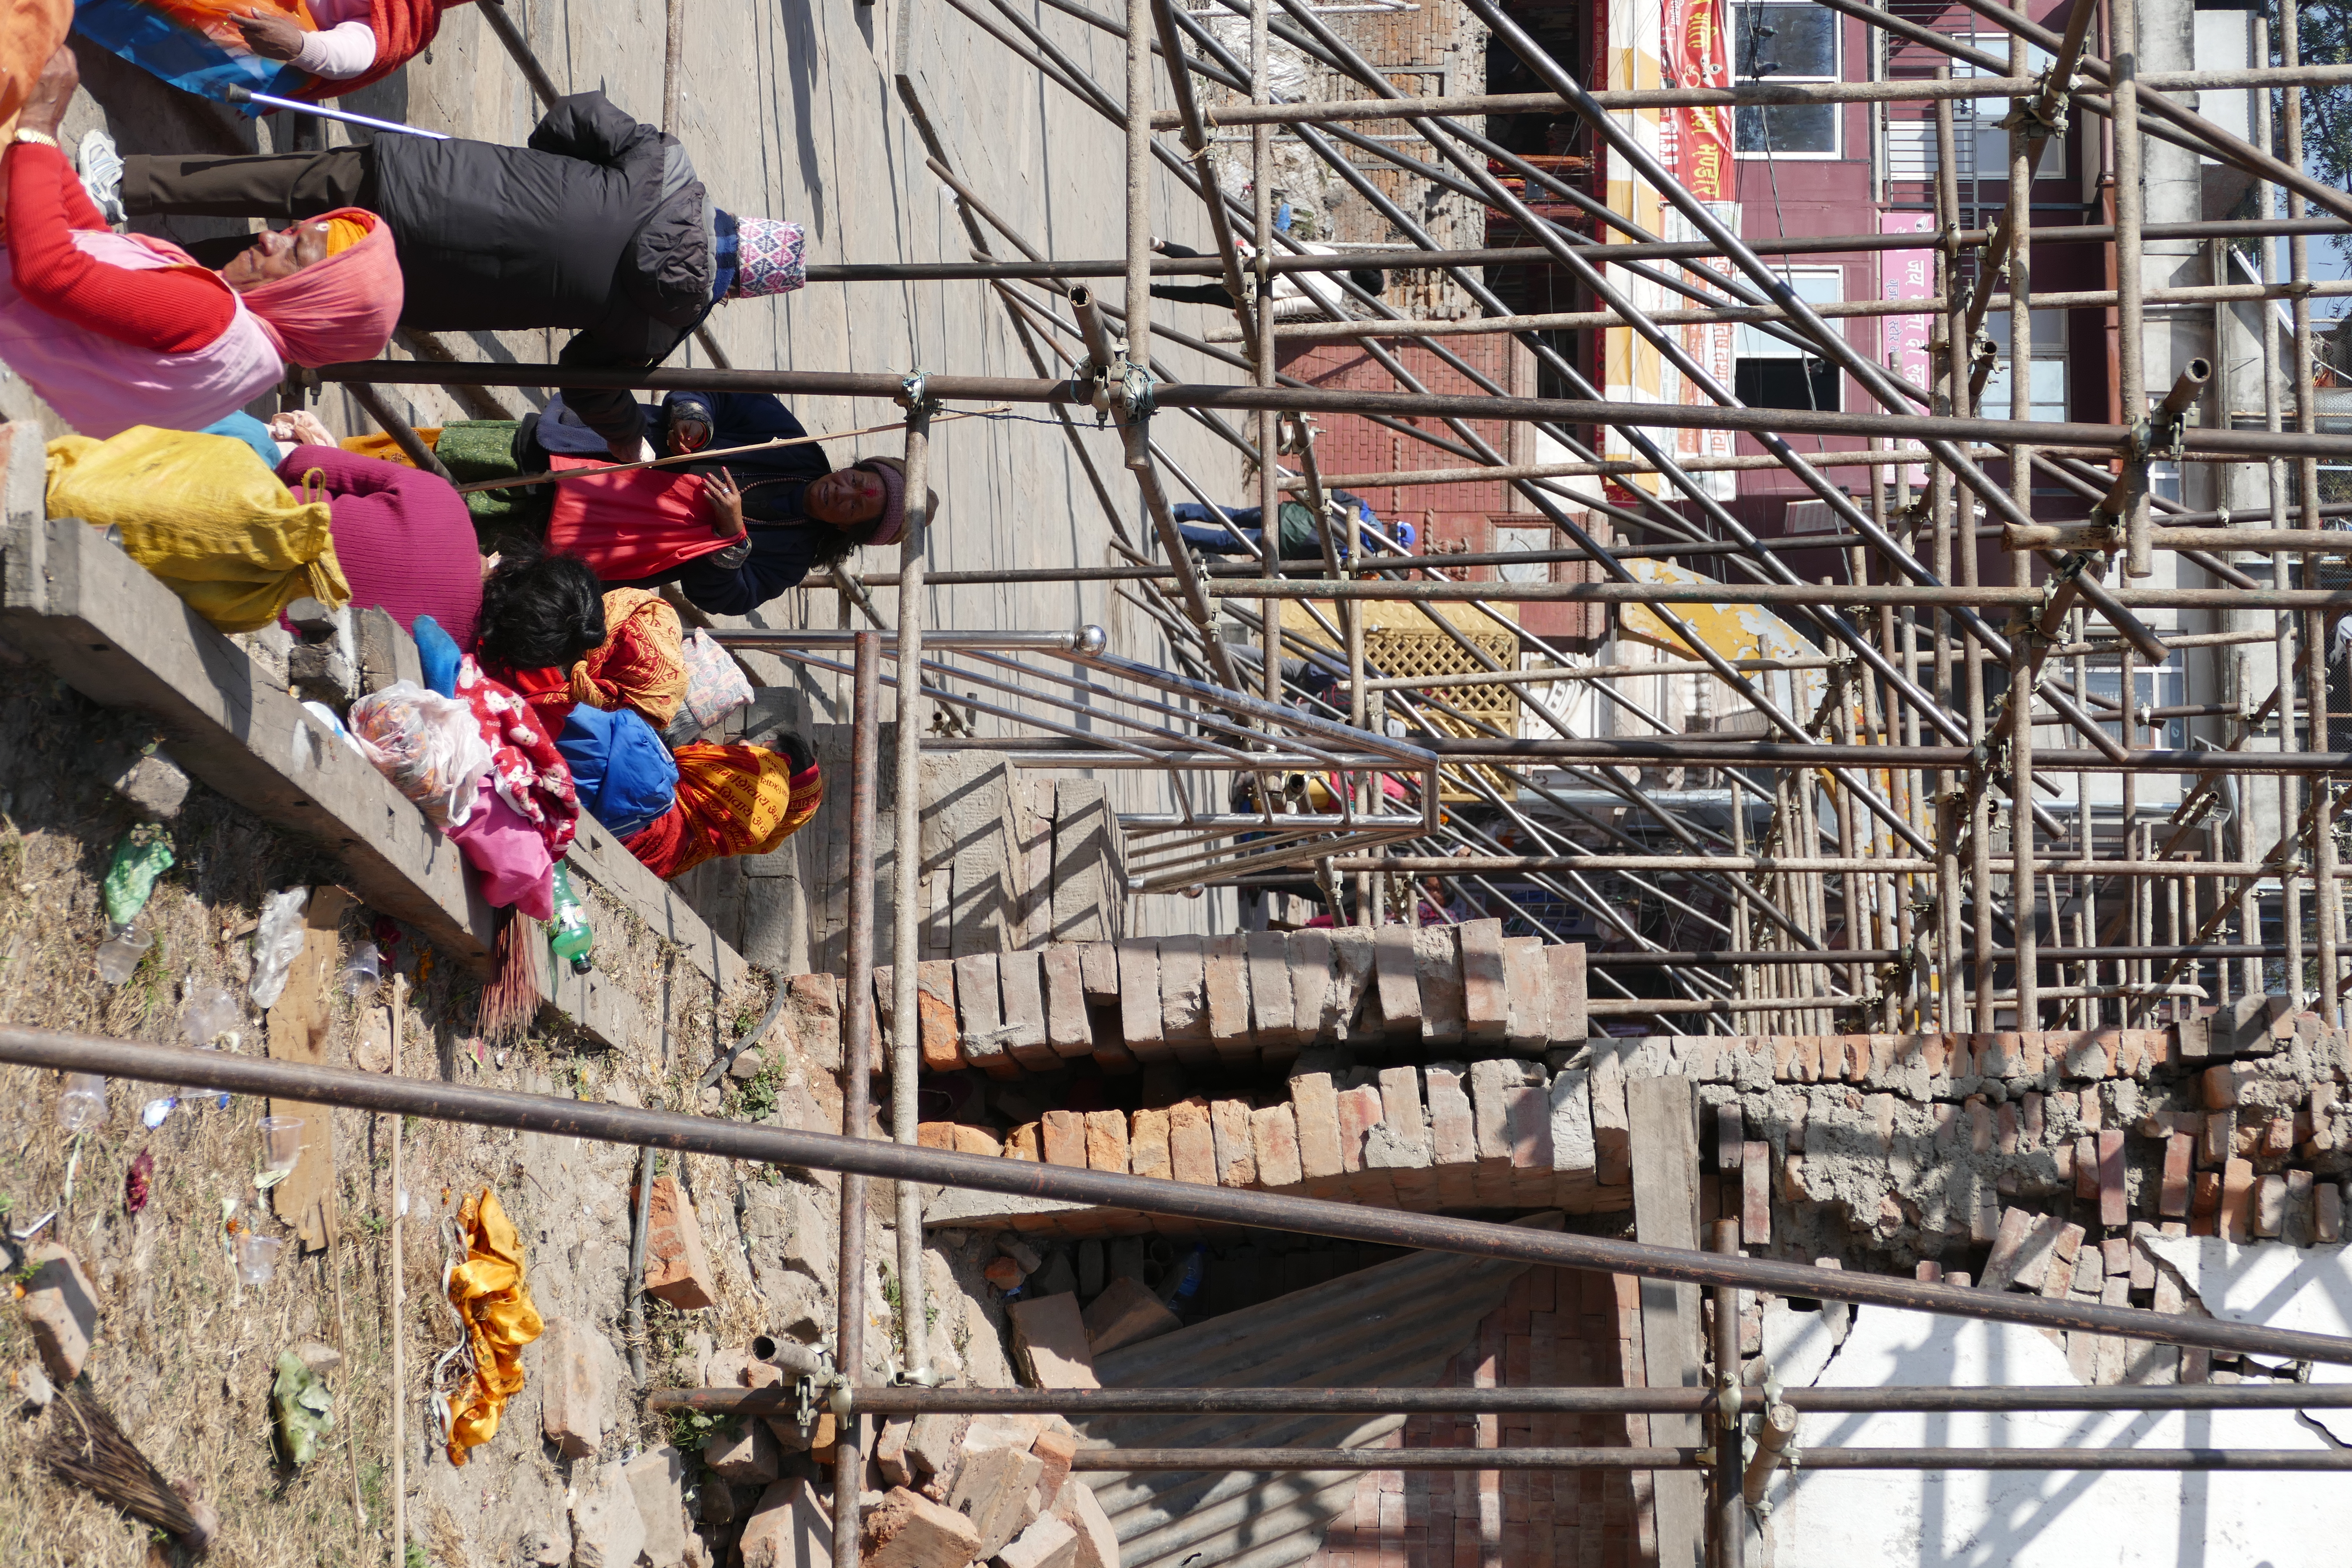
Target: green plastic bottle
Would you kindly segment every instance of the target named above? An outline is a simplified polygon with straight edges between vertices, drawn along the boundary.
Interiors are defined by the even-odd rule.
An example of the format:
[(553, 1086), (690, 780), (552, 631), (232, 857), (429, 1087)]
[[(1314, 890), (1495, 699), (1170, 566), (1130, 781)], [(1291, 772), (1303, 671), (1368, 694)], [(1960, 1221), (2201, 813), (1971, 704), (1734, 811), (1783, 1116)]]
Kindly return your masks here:
[(553, 871), (552, 914), (550, 929), (552, 951), (559, 959), (568, 960), (574, 973), (585, 974), (593, 969), (593, 931), (585, 907), (572, 887), (566, 864), (558, 864)]

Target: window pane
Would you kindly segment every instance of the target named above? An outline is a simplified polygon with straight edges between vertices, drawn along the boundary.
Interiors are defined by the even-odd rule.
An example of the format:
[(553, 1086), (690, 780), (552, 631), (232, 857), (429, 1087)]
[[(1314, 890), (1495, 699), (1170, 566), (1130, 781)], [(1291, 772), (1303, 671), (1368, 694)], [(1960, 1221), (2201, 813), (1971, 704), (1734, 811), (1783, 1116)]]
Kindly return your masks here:
[(1836, 28), (1840, 16), (1823, 7), (1801, 5), (1735, 5), (1734, 73), (1739, 78), (1833, 78), (1837, 75)]
[[(2064, 422), (2067, 417), (2067, 362), (2058, 358), (2033, 359), (2029, 381), (2030, 419), (2044, 422)], [(1981, 418), (2006, 419), (2010, 414), (2010, 365), (2005, 359), (1989, 374), (1979, 408)]]
[[(2031, 311), (2032, 349), (2036, 353), (2060, 354), (2065, 351), (2065, 322), (2063, 310), (2036, 310)], [(1985, 331), (2005, 354), (2009, 351), (2011, 327), (2008, 311), (1988, 311), (1985, 317)]]
[(1749, 407), (1833, 411), (1841, 409), (1841, 379), (1837, 368), (1824, 360), (1807, 358), (1760, 358), (1737, 360), (1735, 367), (1735, 393)]
[(1836, 151), (1836, 104), (1806, 104), (1738, 108), (1736, 123), (1736, 151), (1743, 155), (1832, 153)]
[[(1776, 272), (1802, 300), (1816, 305), (1841, 300), (1844, 297), (1843, 268), (1792, 268)], [(1796, 357), (1804, 352), (1796, 345), (1743, 323), (1735, 329), (1734, 354), (1738, 357)]]

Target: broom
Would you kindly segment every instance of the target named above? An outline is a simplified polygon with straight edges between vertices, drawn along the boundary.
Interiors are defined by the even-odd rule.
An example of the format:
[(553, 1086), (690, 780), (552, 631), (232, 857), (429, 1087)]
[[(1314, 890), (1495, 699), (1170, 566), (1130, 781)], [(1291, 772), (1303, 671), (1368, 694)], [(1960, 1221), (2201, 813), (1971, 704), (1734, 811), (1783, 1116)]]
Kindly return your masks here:
[(59, 1479), (84, 1489), (126, 1512), (176, 1537), (191, 1552), (205, 1552), (220, 1525), (217, 1514), (205, 1504), (175, 1489), (131, 1443), (97, 1397), (79, 1388), (71, 1388), (57, 1405), (39, 1456)]
[(481, 994), (476, 1032), (490, 1046), (512, 1045), (521, 1041), (542, 1003), (537, 973), (536, 950), (542, 942), (539, 923), (509, 909), (494, 942), (495, 975)]

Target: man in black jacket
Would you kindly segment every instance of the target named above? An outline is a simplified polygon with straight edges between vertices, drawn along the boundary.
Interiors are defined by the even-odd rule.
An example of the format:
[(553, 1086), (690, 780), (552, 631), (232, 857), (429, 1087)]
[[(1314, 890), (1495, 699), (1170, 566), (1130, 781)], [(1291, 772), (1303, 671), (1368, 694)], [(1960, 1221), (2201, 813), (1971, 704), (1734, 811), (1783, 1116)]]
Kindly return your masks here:
[[(380, 213), (394, 237), (406, 290), (402, 324), (426, 331), (575, 329), (559, 363), (578, 369), (635, 368), (663, 362), (720, 300), (790, 291), (804, 282), (800, 226), (761, 218), (738, 218), (714, 205), (677, 139), (623, 112), (596, 91), (560, 100), (521, 147), (389, 134), (369, 144), (315, 153), (245, 156), (128, 155), (123, 160), (121, 199), (128, 214), (300, 219), (351, 205)], [(626, 390), (576, 390), (565, 403), (624, 459), (636, 457), (645, 433), (641, 407)], [(249, 236), (191, 246), (200, 261), (207, 246), (247, 247)]]

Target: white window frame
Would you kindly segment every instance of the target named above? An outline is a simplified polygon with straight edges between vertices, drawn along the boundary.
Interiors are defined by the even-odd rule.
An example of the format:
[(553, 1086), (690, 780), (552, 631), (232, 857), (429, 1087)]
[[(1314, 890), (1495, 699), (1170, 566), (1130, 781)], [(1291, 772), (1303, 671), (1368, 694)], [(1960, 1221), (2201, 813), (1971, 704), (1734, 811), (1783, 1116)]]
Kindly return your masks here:
[[(1774, 82), (1824, 83), (1843, 81), (1845, 31), (1845, 18), (1840, 13), (1829, 12), (1832, 50), (1832, 75), (1826, 76), (1773, 74), (1760, 79), (1741, 75), (1739, 21), (1763, 6), (1780, 5), (1799, 10), (1812, 9), (1798, 0), (1732, 0), (1733, 22), (1727, 40), (1734, 53), (1729, 63), (1734, 85), (1759, 79)], [(1749, 151), (1738, 147), (1738, 116), (1746, 110), (1734, 110), (1733, 138), (1734, 159), (1758, 162), (1784, 160), (1815, 162), (1842, 160), (1845, 155), (1844, 135), (1848, 104), (1828, 105), (1832, 133), (1829, 151), (1801, 152), (1779, 149)]]
[[(2067, 312), (2063, 309), (2032, 310), (2032, 338), (2030, 348), (2030, 384), (2037, 395), (2046, 375), (2054, 374), (2058, 383), (2056, 402), (2036, 401), (2030, 416), (2034, 422), (2067, 422), (2071, 395), (2071, 363), (2066, 347)], [(2011, 359), (2008, 311), (1992, 311), (1986, 316), (1986, 331), (2000, 348), (2001, 355), (1988, 378), (1978, 406), (1981, 417), (1998, 419), (2009, 418)]]
[[(1975, 136), (1975, 177), (1983, 184), (2006, 183), (2008, 175), (2008, 132), (1998, 126), (2011, 112), (2012, 100), (2003, 98), (1955, 100), (1953, 104), (1956, 137)], [(2063, 178), (2066, 171), (2064, 136), (2044, 138), (2032, 174), (2035, 181)], [(2011, 37), (2006, 32), (1963, 35), (1960, 40), (2005, 60), (2009, 56)], [(2041, 46), (2028, 42), (2028, 75), (2039, 78), (2054, 63), (2054, 57)], [(2007, 74), (1982, 71), (1969, 60), (1955, 58), (1950, 61), (1952, 76), (1957, 79), (1980, 76)]]
[[(1775, 267), (1774, 274), (1787, 283), (1804, 302), (1816, 305), (1843, 302), (1846, 297), (1846, 268), (1841, 265)], [(1824, 361), (1827, 356), (1769, 335), (1744, 322), (1734, 327), (1733, 355), (1733, 384), (1737, 385), (1739, 363), (1745, 359), (1796, 359)], [(1842, 369), (1838, 374), (1839, 404), (1842, 409), (1846, 378)]]

